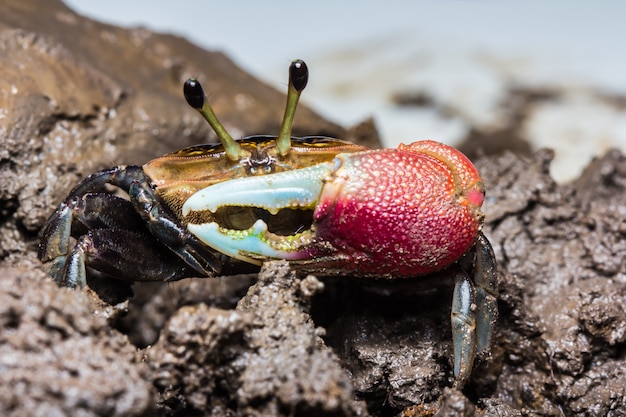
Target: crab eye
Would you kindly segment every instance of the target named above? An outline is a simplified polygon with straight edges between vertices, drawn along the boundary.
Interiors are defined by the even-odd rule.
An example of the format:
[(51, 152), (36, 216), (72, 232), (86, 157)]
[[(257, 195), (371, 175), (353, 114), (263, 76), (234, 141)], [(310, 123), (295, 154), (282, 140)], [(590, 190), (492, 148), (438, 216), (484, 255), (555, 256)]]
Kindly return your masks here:
[(284, 157), (289, 154), (291, 146), (291, 132), (296, 109), (299, 98), (308, 81), (308, 69), (304, 61), (298, 59), (293, 61), (290, 65), (289, 70), (289, 82), (286, 107), (280, 131), (276, 143), (276, 147), (280, 155)]
[(293, 61), (290, 66), (289, 71), (289, 75), (291, 83), (296, 91), (301, 91), (306, 87), (308, 80), (308, 68), (303, 60), (298, 59)]
[(203, 107), (205, 100), (205, 94), (201, 84), (194, 78), (191, 78), (185, 81), (183, 90), (185, 99), (190, 106), (195, 109), (200, 109)]
[(223, 146), (227, 157), (233, 161), (238, 161), (249, 155), (249, 152), (244, 151), (239, 143), (232, 138), (218, 119), (207, 100), (203, 89), (200, 83), (195, 78), (190, 78), (184, 84), (183, 93), (189, 105), (200, 113), (210, 125), (215, 132)]

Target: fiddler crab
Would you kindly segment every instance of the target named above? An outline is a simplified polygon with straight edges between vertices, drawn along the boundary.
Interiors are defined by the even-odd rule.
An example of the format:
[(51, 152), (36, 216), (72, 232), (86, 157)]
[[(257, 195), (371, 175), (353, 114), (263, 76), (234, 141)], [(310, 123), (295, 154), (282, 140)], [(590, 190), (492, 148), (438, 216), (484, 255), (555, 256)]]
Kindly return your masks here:
[[(258, 265), (267, 260), (285, 259), (298, 271), (321, 274), (396, 279), (415, 279), (462, 262), (471, 266), (456, 269), (451, 314), (453, 339), (455, 384), (461, 387), (469, 377), (476, 355), (488, 356), (497, 313), (496, 267), (492, 248), (482, 232), (484, 188), (478, 172), (468, 158), (452, 147), (432, 141), (419, 141), (393, 149), (372, 150), (343, 140), (324, 137), (291, 137), (291, 131), (297, 103), (309, 79), (306, 63), (297, 59), (290, 64), (287, 104), (279, 136), (252, 136), (234, 141), (216, 117), (198, 80), (190, 79), (184, 83), (184, 98), (208, 121), (222, 143), (189, 147), (157, 158), (142, 166), (120, 166), (96, 172), (79, 183), (49, 218), (43, 230), (38, 255), (59, 285), (83, 288), (86, 284), (86, 266), (118, 278), (134, 281), (171, 281), (189, 277), (211, 277), (219, 274), (225, 261), (232, 258)], [(128, 194), (128, 199), (106, 192), (106, 184), (118, 187)]]

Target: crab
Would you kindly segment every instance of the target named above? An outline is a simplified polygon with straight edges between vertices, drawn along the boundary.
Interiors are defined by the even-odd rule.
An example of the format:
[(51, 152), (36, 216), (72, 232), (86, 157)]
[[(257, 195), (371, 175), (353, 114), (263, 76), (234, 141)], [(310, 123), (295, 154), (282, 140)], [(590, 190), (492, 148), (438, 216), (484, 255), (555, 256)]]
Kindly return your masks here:
[[(346, 141), (325, 137), (291, 137), (291, 130), (298, 100), (308, 81), (308, 68), (301, 59), (291, 62), (286, 109), (279, 136), (252, 136), (234, 141), (216, 117), (198, 80), (186, 80), (183, 91), (187, 102), (209, 122), (221, 143), (189, 147), (157, 158), (142, 166), (119, 166), (94, 173), (79, 183), (46, 221), (37, 255), (48, 267), (49, 274), (63, 287), (85, 287), (88, 267), (114, 277), (135, 281), (171, 281), (189, 277), (210, 277), (219, 275), (224, 265), (235, 260), (258, 265), (267, 260), (285, 259), (295, 270), (305, 273), (371, 278), (419, 280), (429, 274), (454, 267), (454, 286), (451, 312), (455, 385), (462, 386), (469, 376), (476, 356), (488, 356), (497, 313), (496, 265), (491, 245), (482, 233), (484, 188), (479, 173), (468, 158), (456, 149), (434, 141), (419, 141), (393, 149), (372, 150)], [(107, 192), (107, 185), (126, 191), (128, 198)]]

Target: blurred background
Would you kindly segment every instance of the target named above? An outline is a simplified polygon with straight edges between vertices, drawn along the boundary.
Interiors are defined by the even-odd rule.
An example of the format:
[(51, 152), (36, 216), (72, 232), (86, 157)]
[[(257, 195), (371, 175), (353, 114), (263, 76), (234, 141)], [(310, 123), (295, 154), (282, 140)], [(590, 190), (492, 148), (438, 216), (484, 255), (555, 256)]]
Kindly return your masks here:
[(142, 26), (158, 31), (179, 34), (208, 49), (221, 50), (243, 68), (280, 90), (286, 89), (287, 67), (292, 58), (305, 59), (312, 75), (302, 100), (328, 119), (348, 127), (372, 116), (386, 146), (428, 138), (456, 145), (476, 138), (501, 148), (518, 141), (528, 143), (530, 151), (547, 146), (557, 151), (551, 172), (560, 183), (576, 178), (591, 158), (614, 146), (626, 151), (626, 55), (624, 51), (626, 2), (595, 3), (561, 0), (542, 2), (533, 0), (489, 1), (368, 1), (339, 3), (329, 0), (313, 2), (261, 2), (246, 0), (237, 2), (144, 0), (95, 2), (66, 0), (67, 4), (79, 13), (105, 22), (125, 26)]

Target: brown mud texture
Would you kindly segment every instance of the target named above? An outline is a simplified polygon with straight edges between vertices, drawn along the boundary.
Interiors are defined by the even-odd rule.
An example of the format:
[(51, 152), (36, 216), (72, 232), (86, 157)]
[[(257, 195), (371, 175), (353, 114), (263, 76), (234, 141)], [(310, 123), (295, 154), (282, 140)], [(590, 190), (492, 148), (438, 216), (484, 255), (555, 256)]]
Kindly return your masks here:
[[(487, 189), (485, 233), (492, 243), (499, 263), (499, 318), (491, 359), (477, 363), (464, 390), (452, 389), (450, 312), (451, 290), (449, 284), (421, 291), (394, 290), (393, 286), (372, 289), (356, 278), (300, 277), (282, 262), (267, 263), (260, 272), (210, 279), (190, 279), (168, 284), (111, 284), (80, 291), (56, 287), (36, 257), (38, 234), (48, 215), (78, 180), (101, 167), (140, 162), (181, 147), (215, 140), (205, 123), (183, 101), (181, 87), (185, 78), (196, 75), (205, 85), (217, 113), (234, 136), (278, 132), (285, 96), (247, 75), (222, 54), (203, 50), (180, 38), (139, 29), (123, 29), (82, 18), (57, 1), (8, 1), (0, 18), (0, 52), (2, 59), (0, 90), (0, 416), (447, 416), (626, 416), (626, 156), (615, 150), (593, 161), (576, 182), (559, 186), (548, 174), (552, 152), (544, 149), (529, 156), (503, 151), (476, 159)], [(325, 121), (304, 107), (299, 109), (295, 134), (319, 134), (376, 141), (371, 122), (348, 131)]]

